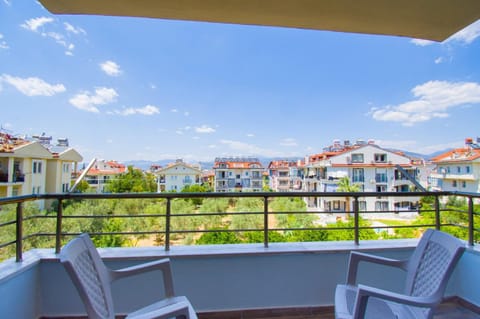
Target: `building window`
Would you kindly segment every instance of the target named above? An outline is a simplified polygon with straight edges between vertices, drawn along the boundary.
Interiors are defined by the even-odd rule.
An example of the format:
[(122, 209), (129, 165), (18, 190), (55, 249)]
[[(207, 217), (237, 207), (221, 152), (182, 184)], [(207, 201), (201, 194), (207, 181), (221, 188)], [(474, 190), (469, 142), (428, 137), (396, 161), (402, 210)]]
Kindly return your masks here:
[(352, 154), (351, 159), (352, 163), (363, 163), (364, 161), (364, 154)]
[(387, 190), (387, 186), (385, 185), (377, 185), (376, 188), (376, 192), (386, 192)]
[(40, 161), (33, 161), (33, 168), (32, 170), (34, 174), (41, 174), (42, 172), (42, 162)]
[(388, 211), (388, 201), (376, 201), (375, 204), (375, 211)]
[(364, 169), (362, 168), (354, 168), (353, 171), (352, 182), (356, 183), (357, 182), (364, 182)]
[(387, 161), (387, 154), (383, 153), (381, 154), (374, 154), (374, 161), (377, 163), (386, 163)]
[(461, 167), (459, 166), (457, 166), (457, 173), (461, 173)]
[(456, 188), (457, 186), (457, 182), (458, 181), (454, 180), (452, 182), (452, 187)]
[(466, 181), (462, 181), (462, 188), (466, 188)]
[(359, 211), (366, 211), (366, 201), (358, 201), (358, 207)]
[(466, 166), (466, 172), (467, 174), (470, 173), (470, 166)]

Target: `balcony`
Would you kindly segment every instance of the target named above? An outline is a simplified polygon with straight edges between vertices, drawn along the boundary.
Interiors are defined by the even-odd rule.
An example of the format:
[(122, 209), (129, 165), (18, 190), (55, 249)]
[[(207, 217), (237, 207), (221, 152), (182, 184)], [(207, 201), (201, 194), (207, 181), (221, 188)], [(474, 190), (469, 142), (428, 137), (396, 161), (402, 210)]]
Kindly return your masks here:
[[(348, 256), (352, 250), (369, 252), (393, 258), (407, 258), (416, 245), (418, 239), (362, 240), (362, 232), (371, 227), (360, 224), (357, 200), (369, 197), (377, 197), (377, 193), (312, 193), (292, 192), (287, 193), (221, 193), (109, 194), (68, 194), (36, 195), (0, 199), (0, 205), (15, 205), (16, 213), (12, 220), (3, 221), (0, 227), (2, 233), (11, 226), (15, 229), (12, 240), (0, 243), (4, 255), (10, 248), (16, 255), (0, 264), (0, 309), (6, 310), (11, 318), (81, 318), (84, 313), (79, 297), (59, 262), (56, 254), (64, 243), (77, 234), (66, 229), (68, 222), (80, 223), (89, 218), (102, 219), (135, 218), (128, 214), (112, 216), (107, 214), (100, 216), (66, 215), (63, 207), (69, 202), (137, 199), (162, 201), (166, 212), (139, 216), (143, 218), (157, 218), (165, 222), (162, 230), (146, 229), (134, 232), (93, 233), (98, 237), (115, 235), (134, 236), (161, 234), (164, 240), (161, 246), (100, 248), (100, 253), (110, 267), (117, 268), (163, 257), (171, 258), (177, 293), (188, 296), (201, 318), (239, 318), (250, 311), (258, 314), (301, 313), (331, 314), (336, 283), (344, 283)], [(247, 214), (261, 216), (261, 227), (222, 230), (226, 232), (260, 232), (261, 242), (249, 244), (205, 245), (194, 246), (180, 245), (172, 237), (181, 234), (219, 232), (211, 229), (186, 229), (175, 225), (174, 219), (191, 217), (195, 215), (174, 210), (174, 200), (190, 198), (256, 198), (263, 201), (262, 211), (207, 213), (201, 213), (210, 216), (219, 216)], [(444, 192), (437, 193), (426, 192), (405, 194), (410, 196), (430, 196), (434, 198), (433, 223), (411, 226), (382, 226), (395, 229), (434, 227), (438, 229), (455, 228), (465, 230), (468, 247), (449, 283), (446, 295), (477, 311), (480, 305), (479, 284), (480, 250), (475, 244), (480, 232), (477, 219), (480, 212), (475, 211), (474, 200), (480, 200), (480, 195)], [(333, 232), (340, 230), (321, 226), (313, 228), (283, 228), (272, 225), (272, 220), (283, 214), (294, 215), (312, 213), (295, 211), (270, 211), (271, 201), (283, 197), (346, 198), (353, 198), (352, 225), (342, 227), (351, 233), (351, 240), (328, 242), (274, 242), (273, 232), (311, 231), (315, 230)], [(158, 297), (157, 288), (159, 279), (152, 273), (130, 281), (118, 282), (114, 288), (116, 309), (125, 314), (135, 307), (153, 302)], [(403, 275), (394, 271), (384, 271), (373, 266), (361, 269), (360, 280), (367, 284), (379, 281), (385, 287), (400, 289)], [(469, 210), (455, 212), (465, 217), (464, 222), (455, 224), (441, 216), (449, 210), (439, 204), (442, 197), (464, 197), (467, 201)], [(59, 201), (58, 211), (45, 215), (23, 216), (27, 202), (46, 199)], [(29, 221), (50, 221), (52, 227), (43, 229), (41, 233), (29, 233), (25, 225)], [(33, 246), (40, 238), (52, 238), (52, 247), (42, 248)], [(401, 198), (404, 194), (386, 193), (387, 196)], [(314, 214), (329, 214), (332, 212), (316, 212)], [(370, 228), (378, 229), (378, 224)], [(27, 246), (32, 248), (24, 251)]]
[[(11, 183), (21, 183), (25, 182), (25, 175), (21, 173), (15, 173), (17, 174), (13, 174)], [(0, 173), (0, 183), (10, 183), (9, 180), (9, 175), (5, 173)]]

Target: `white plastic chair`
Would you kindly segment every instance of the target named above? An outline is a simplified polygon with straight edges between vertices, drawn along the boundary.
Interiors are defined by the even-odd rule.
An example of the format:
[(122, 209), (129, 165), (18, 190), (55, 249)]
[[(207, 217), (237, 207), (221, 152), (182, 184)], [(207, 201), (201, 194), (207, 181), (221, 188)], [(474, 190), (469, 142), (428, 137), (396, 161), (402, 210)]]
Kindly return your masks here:
[(107, 268), (103, 262), (88, 234), (82, 234), (68, 243), (61, 251), (60, 256), (60, 260), (65, 267), (73, 282), (77, 289), (86, 309), (89, 319), (114, 319), (115, 315), (111, 290), (111, 282), (118, 279), (151, 271), (161, 271), (163, 275), (165, 298), (153, 304), (138, 310), (125, 317), (130, 319), (165, 318), (179, 317), (189, 319), (196, 319), (197, 317), (190, 303), (186, 297), (174, 295), (173, 281), (169, 259), (163, 259), (134, 266), (118, 270), (112, 270)]
[[(465, 245), (458, 239), (448, 234), (436, 230), (429, 229), (423, 235), (411, 257), (407, 260), (396, 260), (355, 252), (351, 253), (348, 266), (347, 284), (337, 286), (335, 296), (335, 319), (357, 319), (364, 318), (371, 319), (376, 318), (387, 319), (391, 318), (408, 319), (433, 318), (435, 307), (441, 302), (449, 278), (465, 249)], [(357, 269), (361, 261), (374, 263), (401, 268), (406, 271), (406, 284), (402, 294), (363, 285), (356, 285)]]

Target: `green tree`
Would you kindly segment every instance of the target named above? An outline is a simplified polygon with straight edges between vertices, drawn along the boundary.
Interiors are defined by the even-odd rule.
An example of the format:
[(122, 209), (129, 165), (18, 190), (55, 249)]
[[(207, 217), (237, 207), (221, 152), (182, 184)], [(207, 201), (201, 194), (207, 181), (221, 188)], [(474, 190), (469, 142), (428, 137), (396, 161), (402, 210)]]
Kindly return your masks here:
[[(359, 184), (355, 183), (351, 183), (349, 177), (345, 176), (340, 179), (338, 185), (337, 192), (358, 192), (361, 190), (361, 186)], [(346, 208), (347, 218), (348, 216), (349, 218), (351, 209), (350, 208), (350, 198), (348, 195), (345, 200), (346, 200)]]
[[(191, 184), (193, 185), (187, 185), (180, 191), (183, 193), (205, 193), (209, 191), (209, 188), (205, 186), (196, 184)], [(194, 205), (198, 206), (202, 204), (204, 199), (202, 198), (189, 198), (188, 200), (192, 202)]]
[(203, 233), (202, 235), (196, 242), (196, 244), (200, 245), (211, 244), (234, 244), (241, 243), (241, 241), (234, 232), (222, 231), (215, 231), (217, 232), (213, 232)]
[(113, 193), (127, 193), (150, 192), (156, 192), (155, 176), (150, 173), (145, 173), (138, 169), (136, 169), (132, 166), (128, 166), (127, 172), (118, 176), (114, 179), (110, 180), (106, 186), (106, 191)]

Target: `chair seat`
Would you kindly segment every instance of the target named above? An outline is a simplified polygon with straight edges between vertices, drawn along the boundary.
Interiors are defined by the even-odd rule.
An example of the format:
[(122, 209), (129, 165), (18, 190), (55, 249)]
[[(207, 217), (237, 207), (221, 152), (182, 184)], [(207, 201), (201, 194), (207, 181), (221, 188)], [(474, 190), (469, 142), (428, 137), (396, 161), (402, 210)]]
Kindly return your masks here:
[[(377, 298), (371, 297), (368, 302), (365, 317), (367, 319), (395, 319), (399, 318), (404, 319), (414, 319), (419, 318), (417, 314), (413, 313), (412, 310), (420, 310), (414, 308), (382, 300)], [(335, 311), (336, 319), (353, 319), (353, 309), (357, 293), (357, 287), (349, 285), (337, 285), (335, 296)]]
[[(154, 314), (156, 311), (170, 307), (176, 307), (179, 305), (183, 305), (188, 306), (189, 319), (193, 319), (198, 318), (192, 306), (186, 297), (182, 296), (176, 296), (174, 297), (166, 298), (162, 300), (155, 303), (149, 305), (129, 314), (125, 319), (130, 319), (143, 318), (148, 314)], [(147, 316), (150, 318), (153, 316)], [(155, 318), (155, 316), (152, 317)]]

